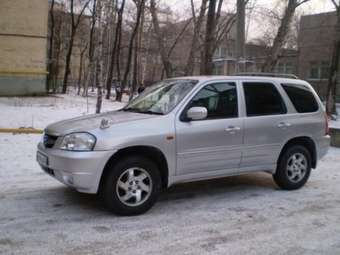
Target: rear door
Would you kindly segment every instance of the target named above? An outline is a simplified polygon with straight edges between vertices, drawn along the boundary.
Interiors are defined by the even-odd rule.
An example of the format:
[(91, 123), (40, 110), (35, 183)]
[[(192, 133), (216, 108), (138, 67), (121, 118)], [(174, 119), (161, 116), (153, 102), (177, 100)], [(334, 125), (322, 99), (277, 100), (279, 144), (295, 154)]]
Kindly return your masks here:
[(276, 84), (265, 81), (243, 81), (243, 89), (245, 105), (244, 139), (244, 147), (241, 165), (241, 167), (255, 167), (272, 168), (269, 166), (275, 164), (283, 144), (284, 144), (290, 135), (291, 131), (291, 124), (289, 120), (289, 116), (286, 104), (281, 94), (283, 90)]

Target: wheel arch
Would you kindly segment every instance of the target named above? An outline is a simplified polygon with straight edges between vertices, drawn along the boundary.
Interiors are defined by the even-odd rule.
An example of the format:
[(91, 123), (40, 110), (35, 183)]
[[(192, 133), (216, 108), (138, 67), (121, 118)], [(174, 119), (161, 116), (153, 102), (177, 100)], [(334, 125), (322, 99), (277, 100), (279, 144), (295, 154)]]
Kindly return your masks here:
[(291, 146), (296, 145), (300, 145), (305, 147), (310, 153), (312, 161), (312, 168), (316, 168), (317, 162), (317, 152), (316, 145), (314, 141), (311, 137), (305, 136), (299, 136), (301, 137), (296, 137), (291, 139), (287, 141), (281, 150), (277, 163), (278, 164), (279, 163), (284, 152)]
[(130, 146), (128, 147), (122, 148), (113, 154), (106, 163), (100, 179), (99, 186), (99, 190), (102, 186), (102, 183), (110, 169), (121, 159), (132, 155), (136, 155), (145, 157), (153, 161), (159, 167), (161, 178), (162, 183), (162, 187), (165, 188), (168, 186), (168, 182), (169, 170), (167, 160), (163, 152), (157, 148), (152, 146)]

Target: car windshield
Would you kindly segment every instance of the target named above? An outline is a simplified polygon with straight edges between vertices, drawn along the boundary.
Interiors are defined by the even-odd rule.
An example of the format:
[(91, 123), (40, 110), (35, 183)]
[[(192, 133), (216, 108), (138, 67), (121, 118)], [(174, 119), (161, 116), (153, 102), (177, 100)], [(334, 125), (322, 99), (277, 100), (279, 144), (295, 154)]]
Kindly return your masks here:
[(190, 80), (164, 80), (153, 85), (145, 89), (145, 91), (123, 108), (123, 111), (128, 111), (141, 113), (152, 114), (156, 114), (163, 115), (169, 113), (187, 94), (195, 85), (198, 81)]

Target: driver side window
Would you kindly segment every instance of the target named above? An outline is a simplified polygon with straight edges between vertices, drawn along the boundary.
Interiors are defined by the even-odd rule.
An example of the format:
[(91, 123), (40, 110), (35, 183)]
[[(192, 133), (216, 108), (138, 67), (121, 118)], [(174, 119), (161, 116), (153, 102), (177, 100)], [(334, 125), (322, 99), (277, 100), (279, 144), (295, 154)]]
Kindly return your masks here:
[(208, 112), (207, 119), (211, 119), (232, 118), (238, 117), (237, 91), (235, 82), (221, 82), (223, 83), (210, 84), (201, 89), (195, 96), (189, 105), (189, 108), (194, 107), (205, 107)]

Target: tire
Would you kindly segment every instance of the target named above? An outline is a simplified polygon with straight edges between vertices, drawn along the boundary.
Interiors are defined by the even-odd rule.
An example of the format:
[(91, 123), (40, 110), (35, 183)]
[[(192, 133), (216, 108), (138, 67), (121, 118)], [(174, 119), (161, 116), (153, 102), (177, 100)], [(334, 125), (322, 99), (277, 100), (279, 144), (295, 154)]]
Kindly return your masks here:
[(287, 190), (293, 190), (301, 188), (307, 181), (310, 175), (311, 171), (311, 157), (310, 153), (304, 146), (298, 145), (292, 145), (283, 152), (278, 163), (277, 169), (273, 177), (276, 184), (281, 188)]
[(141, 214), (149, 210), (156, 202), (161, 189), (161, 179), (159, 170), (156, 164), (152, 161), (146, 158), (138, 156), (131, 156), (120, 159), (115, 165), (109, 167), (109, 172), (105, 175), (103, 180), (100, 194), (107, 208), (117, 215), (128, 216)]

